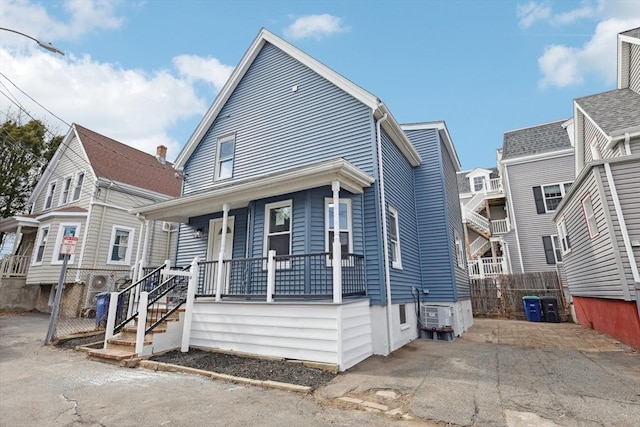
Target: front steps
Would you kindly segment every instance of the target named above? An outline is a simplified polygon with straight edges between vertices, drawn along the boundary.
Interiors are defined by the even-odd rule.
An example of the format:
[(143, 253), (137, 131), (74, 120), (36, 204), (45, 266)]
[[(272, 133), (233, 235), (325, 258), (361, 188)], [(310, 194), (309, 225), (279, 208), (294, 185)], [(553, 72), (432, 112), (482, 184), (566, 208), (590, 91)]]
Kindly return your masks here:
[[(96, 349), (87, 349), (87, 357), (90, 359), (103, 362), (118, 364), (126, 366), (134, 359), (138, 358), (135, 352), (137, 329), (137, 319), (136, 324), (130, 327), (126, 327), (119, 333), (113, 337), (107, 340), (106, 348)], [(146, 335), (144, 341), (145, 353), (153, 353), (154, 336), (166, 334), (169, 329), (180, 328), (181, 320), (181, 315), (185, 309), (180, 309), (159, 325), (152, 331)], [(168, 324), (174, 324), (173, 328)]]

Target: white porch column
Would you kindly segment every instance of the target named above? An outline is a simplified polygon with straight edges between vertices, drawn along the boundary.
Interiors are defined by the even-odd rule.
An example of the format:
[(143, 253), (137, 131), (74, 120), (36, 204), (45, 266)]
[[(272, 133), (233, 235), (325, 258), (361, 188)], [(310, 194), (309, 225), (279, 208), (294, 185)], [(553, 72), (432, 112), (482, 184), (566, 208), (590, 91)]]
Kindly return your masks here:
[(196, 290), (199, 280), (199, 274), (198, 257), (195, 257), (191, 264), (186, 303), (185, 304), (185, 312), (181, 346), (181, 352), (188, 352), (189, 350), (190, 335), (193, 316), (193, 310)]
[(119, 292), (111, 292), (110, 294), (109, 307), (107, 317), (107, 321), (105, 331), (104, 347), (106, 350), (108, 340), (114, 336), (114, 331), (117, 314), (118, 298)]
[(146, 328), (147, 318), (148, 292), (141, 292), (140, 297), (138, 310), (136, 338), (135, 353), (139, 356), (143, 355), (144, 345), (144, 340)]
[(340, 237), (340, 221), (339, 214), (340, 202), (339, 198), (340, 188), (340, 182), (336, 180), (332, 182), (333, 200), (333, 227), (334, 235), (332, 251), (333, 253), (333, 261), (332, 265), (333, 271), (333, 303), (342, 303), (342, 284), (341, 275), (342, 259)]
[(223, 206), (223, 218), (221, 234), (220, 250), (218, 258), (218, 267), (216, 281), (216, 295), (215, 300), (220, 302), (221, 298), (221, 293), (223, 281), (223, 265), (224, 255), (226, 248), (226, 238), (228, 223), (228, 218), (229, 206), (227, 202)]
[(266, 302), (273, 302), (273, 295), (275, 291), (275, 262), (276, 250), (268, 250), (267, 271), (267, 291)]

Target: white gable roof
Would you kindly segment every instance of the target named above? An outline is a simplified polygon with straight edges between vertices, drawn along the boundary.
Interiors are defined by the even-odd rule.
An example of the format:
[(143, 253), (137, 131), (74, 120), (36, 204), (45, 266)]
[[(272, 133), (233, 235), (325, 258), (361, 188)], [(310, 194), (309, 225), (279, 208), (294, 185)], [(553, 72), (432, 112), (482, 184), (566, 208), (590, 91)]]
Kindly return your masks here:
[(270, 43), (323, 77), (370, 108), (374, 113), (375, 119), (387, 114), (388, 118), (382, 125), (392, 138), (401, 151), (414, 167), (421, 163), (420, 156), (402, 131), (399, 125), (378, 98), (305, 53), (263, 28), (259, 33), (227, 81), (217, 97), (177, 157), (174, 167), (178, 170), (182, 170), (204, 136), (265, 44)]

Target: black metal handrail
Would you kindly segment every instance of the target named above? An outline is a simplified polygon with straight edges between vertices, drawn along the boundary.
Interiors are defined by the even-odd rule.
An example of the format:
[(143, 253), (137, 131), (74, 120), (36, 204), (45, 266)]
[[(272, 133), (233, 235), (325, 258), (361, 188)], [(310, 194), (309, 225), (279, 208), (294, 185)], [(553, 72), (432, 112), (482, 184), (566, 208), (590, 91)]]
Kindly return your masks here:
[(134, 320), (138, 315), (138, 304), (141, 290), (149, 291), (156, 287), (160, 283), (161, 271), (166, 267), (164, 265), (158, 267), (138, 280), (137, 282), (133, 283), (118, 293), (116, 316), (114, 330), (114, 334), (120, 332), (126, 325)]
[[(149, 325), (145, 330), (145, 335), (161, 324), (180, 308), (186, 301), (186, 297), (189, 281), (189, 276), (172, 276), (148, 293), (147, 316), (146, 324)], [(190, 265), (179, 270), (181, 271), (190, 271)]]

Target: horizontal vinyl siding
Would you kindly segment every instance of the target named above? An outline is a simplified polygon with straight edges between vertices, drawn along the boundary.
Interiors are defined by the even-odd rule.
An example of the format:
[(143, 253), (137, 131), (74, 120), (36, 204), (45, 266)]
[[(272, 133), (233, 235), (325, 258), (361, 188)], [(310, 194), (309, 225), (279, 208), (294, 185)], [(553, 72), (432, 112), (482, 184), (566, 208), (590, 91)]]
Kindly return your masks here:
[[(555, 265), (547, 265), (541, 236), (547, 236), (557, 234), (557, 230), (553, 222), (554, 212), (538, 214), (536, 208), (532, 187), (573, 181), (575, 179), (573, 154), (571, 155), (507, 166), (510, 191), (511, 191), (513, 206), (524, 268), (524, 273), (543, 271), (555, 271)], [(513, 254), (513, 249), (509, 252)]]
[[(571, 294), (577, 296), (623, 299), (623, 293), (620, 281), (620, 274), (613, 248), (611, 231), (607, 225), (605, 206), (598, 188), (596, 174), (602, 172), (595, 168), (584, 180), (578, 189), (574, 189), (574, 195), (563, 210), (562, 214), (564, 218), (571, 246), (571, 252), (563, 255), (564, 266)], [(590, 195), (599, 233), (596, 237), (590, 238), (581, 201), (587, 193)]]
[[(450, 228), (456, 232), (460, 237), (463, 246), (464, 244), (464, 231), (462, 221), (455, 167), (447, 149), (441, 140), (440, 145), (441, 160), (443, 167), (443, 177), (445, 186), (447, 207), (447, 218)], [(457, 253), (453, 231), (450, 234), (450, 256), (452, 260), (453, 272), (456, 293), (454, 301), (470, 299), (470, 286), (467, 268), (466, 259), (460, 260), (456, 260)], [(458, 266), (460, 261), (462, 267)]]
[(342, 319), (342, 369), (348, 369), (373, 354), (372, 339), (372, 330), (371, 311), (367, 300), (357, 302), (343, 305), (341, 313)]
[[(351, 96), (270, 44), (266, 44), (255, 60), (186, 164), (185, 171), (189, 177), (184, 186), (185, 195), (212, 186), (218, 138), (234, 132), (236, 136), (233, 179), (240, 179), (334, 158), (343, 157), (370, 175), (374, 169), (371, 148), (373, 141), (371, 110)], [(297, 86), (297, 92), (292, 91), (292, 86)]]
[(443, 181), (444, 177), (440, 151), (440, 141), (437, 130), (405, 131), (423, 160), (422, 164), (414, 169), (415, 189), (415, 202), (416, 206), (418, 239), (420, 247), (423, 289), (429, 292), (425, 299), (430, 302), (443, 301), (453, 301), (455, 297), (455, 287), (452, 274), (451, 237), (447, 217), (447, 202), (445, 197)]
[(413, 168), (384, 131), (382, 132), (382, 142), (385, 197), (387, 205), (386, 219), (387, 223), (388, 238), (390, 239), (390, 217), (389, 206), (394, 207), (398, 212), (400, 251), (402, 269), (393, 268), (391, 261), (391, 244), (389, 239), (389, 261), (392, 303), (411, 302), (414, 298), (412, 291), (414, 287), (420, 287), (421, 282), (418, 237), (415, 231), (417, 229), (415, 201), (415, 195)]
[(386, 295), (384, 287), (384, 262), (382, 244), (382, 231), (380, 207), (380, 197), (378, 184), (376, 182), (372, 187), (366, 188), (363, 196), (364, 202), (364, 224), (363, 228), (365, 237), (364, 239), (365, 259), (365, 278), (367, 290), (367, 294), (371, 299), (371, 303), (375, 305), (384, 305), (386, 302)]

